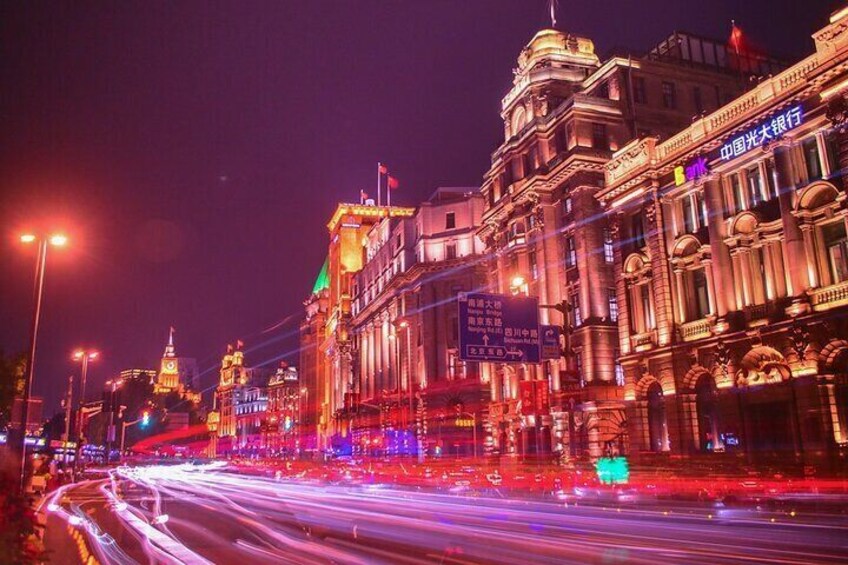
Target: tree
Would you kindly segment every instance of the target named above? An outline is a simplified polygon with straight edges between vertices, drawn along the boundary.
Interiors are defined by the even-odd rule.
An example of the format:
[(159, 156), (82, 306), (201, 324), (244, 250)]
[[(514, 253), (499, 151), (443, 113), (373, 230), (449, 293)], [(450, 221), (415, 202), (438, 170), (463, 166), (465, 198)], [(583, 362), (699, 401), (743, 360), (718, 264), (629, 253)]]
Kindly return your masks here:
[(24, 354), (19, 354), (15, 356), (8, 356), (0, 349), (0, 429), (4, 429), (10, 424), (13, 404), (16, 397), (21, 396), (23, 392), (26, 363), (26, 358)]

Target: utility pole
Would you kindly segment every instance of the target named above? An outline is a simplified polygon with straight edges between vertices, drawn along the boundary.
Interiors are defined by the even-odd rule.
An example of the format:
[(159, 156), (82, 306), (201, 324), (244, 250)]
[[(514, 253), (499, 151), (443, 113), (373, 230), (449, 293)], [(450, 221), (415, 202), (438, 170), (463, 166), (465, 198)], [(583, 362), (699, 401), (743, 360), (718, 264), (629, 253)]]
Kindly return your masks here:
[(68, 388), (65, 401), (65, 426), (62, 438), (63, 442), (68, 442), (70, 438), (70, 424), (72, 409), (73, 382), (74, 378), (71, 374), (68, 379)]

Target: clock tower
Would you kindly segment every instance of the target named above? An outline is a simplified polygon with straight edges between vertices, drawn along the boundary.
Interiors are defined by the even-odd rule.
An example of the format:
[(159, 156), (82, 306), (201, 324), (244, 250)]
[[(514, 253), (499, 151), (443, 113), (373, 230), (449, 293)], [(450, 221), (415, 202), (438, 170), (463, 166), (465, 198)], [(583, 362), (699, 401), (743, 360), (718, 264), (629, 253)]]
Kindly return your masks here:
[(161, 361), (160, 370), (156, 380), (154, 393), (163, 394), (178, 390), (180, 386), (180, 369), (179, 358), (177, 358), (173, 339), (174, 333), (174, 328), (170, 327), (169, 338)]

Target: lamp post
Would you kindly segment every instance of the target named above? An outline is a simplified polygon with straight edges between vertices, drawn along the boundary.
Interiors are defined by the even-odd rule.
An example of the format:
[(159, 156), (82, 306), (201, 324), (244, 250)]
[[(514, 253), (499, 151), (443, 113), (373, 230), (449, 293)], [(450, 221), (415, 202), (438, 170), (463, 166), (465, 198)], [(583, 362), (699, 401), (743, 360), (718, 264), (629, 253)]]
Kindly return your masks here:
[(46, 261), (48, 246), (61, 247), (65, 246), (69, 240), (66, 236), (59, 234), (41, 237), (30, 233), (19, 236), (22, 244), (37, 244), (38, 248), (35, 276), (35, 286), (34, 291), (35, 301), (30, 338), (30, 347), (26, 366), (22, 400), (20, 449), (21, 461), (20, 488), (23, 493), (26, 483), (26, 435), (29, 413), (29, 405), (34, 375), (34, 368), (38, 330), (41, 312)]
[(83, 407), (85, 396), (86, 381), (89, 362), (95, 360), (99, 355), (98, 351), (80, 349), (74, 352), (72, 360), (80, 362), (82, 366), (81, 371), (77, 417), (77, 456), (75, 459), (75, 466), (78, 470), (82, 453), (83, 433)]
[(521, 275), (516, 274), (511, 278), (510, 283), (510, 291), (513, 296), (516, 296), (520, 294), (528, 295), (529, 289), (528, 285), (524, 277)]
[(110, 393), (110, 400), (109, 423), (107, 431), (107, 441), (106, 464), (108, 465), (111, 459), (111, 452), (115, 439), (115, 406), (116, 392), (123, 384), (123, 380), (119, 379), (106, 381), (106, 386), (111, 388)]

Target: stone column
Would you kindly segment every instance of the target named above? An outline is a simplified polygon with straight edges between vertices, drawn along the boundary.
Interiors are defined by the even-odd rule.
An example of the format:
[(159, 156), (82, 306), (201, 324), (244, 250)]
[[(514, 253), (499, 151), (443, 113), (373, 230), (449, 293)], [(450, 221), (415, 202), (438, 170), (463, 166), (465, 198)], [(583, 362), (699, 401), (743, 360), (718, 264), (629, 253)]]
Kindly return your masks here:
[(795, 192), (795, 184), (792, 176), (791, 147), (785, 144), (780, 144), (774, 151), (777, 181), (784, 242), (787, 258), (787, 267), (790, 285), (789, 294), (799, 302), (803, 294), (810, 286), (807, 270), (808, 259), (804, 247), (802, 235), (797, 220), (793, 214), (793, 196)]
[(708, 301), (711, 314), (716, 315), (717, 311), (716, 286), (715, 279), (713, 272), (713, 268), (714, 264), (712, 260), (705, 260), (701, 262), (703, 266), (708, 288)]
[(773, 245), (770, 243), (765, 243), (762, 248), (763, 258), (765, 270), (765, 285), (766, 297), (769, 301), (773, 300), (777, 297), (776, 294), (775, 281), (777, 274), (775, 271), (773, 261)]
[(687, 299), (683, 269), (676, 267), (673, 272), (674, 272), (676, 296), (678, 325), (687, 322)]
[(710, 251), (714, 270), (715, 300), (715, 312), (719, 318), (723, 318), (727, 313), (738, 309), (733, 288), (734, 281), (729, 250), (724, 241), (725, 234), (724, 223), (725, 210), (720, 179), (714, 176), (707, 179), (704, 183), (704, 193), (708, 219), (708, 230), (710, 241)]
[(823, 272), (820, 276), (819, 271), (821, 266), (818, 261), (819, 257), (815, 248), (815, 243), (814, 226), (810, 224), (804, 224), (800, 226), (805, 251), (809, 261), (807, 267), (809, 282), (811, 287), (824, 286), (827, 274), (826, 276)]

